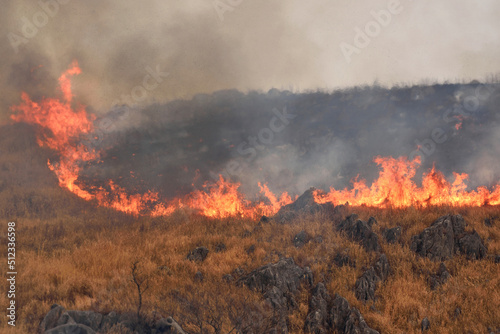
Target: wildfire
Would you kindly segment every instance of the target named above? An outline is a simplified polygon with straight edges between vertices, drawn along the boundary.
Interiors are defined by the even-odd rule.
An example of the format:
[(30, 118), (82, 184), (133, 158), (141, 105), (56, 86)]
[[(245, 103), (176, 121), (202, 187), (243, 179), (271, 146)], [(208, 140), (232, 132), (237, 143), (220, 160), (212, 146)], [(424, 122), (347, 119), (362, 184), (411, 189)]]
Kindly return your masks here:
[[(57, 152), (60, 158), (57, 162), (47, 161), (48, 166), (57, 176), (60, 186), (67, 189), (81, 198), (95, 201), (100, 205), (132, 214), (168, 215), (180, 208), (188, 208), (209, 217), (223, 217), (238, 216), (255, 218), (261, 215), (273, 215), (283, 206), (292, 202), (291, 197), (285, 192), (279, 198), (271, 192), (266, 184), (258, 184), (265, 201), (248, 201), (238, 190), (240, 184), (227, 181), (221, 177), (216, 183), (205, 184), (202, 190), (196, 190), (184, 197), (163, 204), (158, 193), (151, 191), (141, 194), (132, 194), (110, 180), (100, 187), (82, 184), (78, 180), (83, 164), (99, 160), (100, 152), (78, 143), (82, 137), (92, 135), (95, 116), (87, 113), (84, 106), (72, 107), (71, 77), (82, 73), (76, 61), (59, 77), (59, 84), (63, 99), (45, 98), (39, 103), (35, 102), (25, 93), (21, 95), (22, 101), (20, 105), (12, 107), (11, 120), (38, 125), (40, 130), (37, 136), (37, 143), (42, 147), (47, 147)], [(318, 203), (332, 202), (336, 204), (348, 202), (352, 205), (363, 205), (379, 207), (398, 207), (440, 205), (466, 205), (471, 206), (500, 205), (500, 185), (491, 192), (484, 186), (468, 193), (464, 181), (468, 178), (467, 174), (455, 174), (455, 182), (449, 183), (440, 172), (432, 168), (423, 178), (422, 186), (418, 187), (412, 180), (420, 163), (418, 159), (411, 161), (405, 158), (376, 157), (374, 161), (381, 167), (380, 176), (369, 188), (364, 180), (353, 179), (353, 189), (336, 190), (332, 188), (327, 194), (315, 192), (315, 198)]]
[(428, 173), (424, 174), (421, 187), (417, 186), (412, 179), (416, 173), (416, 169), (420, 164), (420, 158), (418, 157), (411, 161), (404, 157), (397, 159), (390, 157), (377, 157), (373, 160), (381, 167), (379, 178), (368, 187), (365, 180), (352, 180), (352, 189), (336, 190), (332, 187), (326, 195), (318, 191), (315, 194), (315, 200), (319, 203), (331, 202), (336, 204), (348, 202), (352, 205), (357, 206), (364, 205), (384, 208), (389, 207), (401, 208), (412, 206), (421, 207), (445, 205), (450, 206), (469, 206), (500, 205), (500, 186), (496, 186), (492, 193), (485, 187), (480, 187), (476, 190), (466, 191), (467, 185), (463, 182), (468, 178), (467, 174), (454, 173), (455, 179), (453, 183), (448, 183), (443, 174), (433, 167)]
[(87, 113), (84, 107), (80, 105), (75, 111), (71, 104), (73, 97), (70, 77), (82, 73), (76, 61), (59, 77), (59, 84), (63, 99), (45, 98), (39, 103), (33, 102), (26, 93), (22, 92), (22, 103), (11, 108), (16, 114), (11, 115), (11, 119), (17, 122), (24, 122), (40, 126), (41, 130), (37, 138), (38, 144), (43, 147), (47, 147), (56, 151), (60, 157), (59, 161), (55, 163), (48, 161), (48, 166), (58, 177), (59, 185), (86, 200), (95, 200), (98, 204), (131, 214), (148, 213), (155, 216), (172, 214), (177, 208), (187, 207), (210, 217), (222, 217), (235, 216), (256, 217), (260, 214), (273, 214), (278, 210), (281, 204), (290, 202), (288, 195), (283, 194), (279, 202), (264, 184), (263, 189), (271, 204), (253, 203), (243, 198), (242, 194), (237, 191), (239, 184), (229, 182), (220, 177), (219, 181), (214, 184), (204, 184), (204, 190), (196, 190), (182, 199), (176, 199), (167, 204), (161, 202), (158, 193), (150, 191), (144, 194), (131, 194), (110, 179), (104, 187), (95, 187), (83, 185), (78, 182), (82, 164), (99, 159), (100, 152), (90, 150), (85, 146), (77, 143), (80, 136), (92, 134), (95, 116)]
[(77, 143), (79, 137), (92, 133), (95, 116), (87, 114), (84, 106), (79, 106), (77, 110), (73, 109), (71, 102), (73, 97), (70, 77), (82, 73), (76, 61), (59, 77), (59, 85), (63, 95), (63, 99), (45, 98), (39, 103), (33, 102), (26, 93), (22, 92), (22, 103), (18, 106), (11, 107), (13, 111), (18, 113), (10, 116), (15, 121), (39, 125), (41, 129), (37, 138), (38, 144), (43, 147), (47, 147), (56, 151), (61, 159), (56, 163), (48, 162), (48, 166), (58, 177), (59, 185), (86, 200), (96, 200), (101, 205), (129, 213), (136, 214), (151, 208), (152, 212), (158, 214), (167, 214), (174, 211), (160, 203), (155, 203), (158, 199), (158, 193), (150, 192), (143, 194), (130, 194), (109, 180), (107, 184), (109, 189), (95, 188), (84, 189), (77, 181), (83, 163), (98, 159), (100, 153), (89, 149), (85, 146)]

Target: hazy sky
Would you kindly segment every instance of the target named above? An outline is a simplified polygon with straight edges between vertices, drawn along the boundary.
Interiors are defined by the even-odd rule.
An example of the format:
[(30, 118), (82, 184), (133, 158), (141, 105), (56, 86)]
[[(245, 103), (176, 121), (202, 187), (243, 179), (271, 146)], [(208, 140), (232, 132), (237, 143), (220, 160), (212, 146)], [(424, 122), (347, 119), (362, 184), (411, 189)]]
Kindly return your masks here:
[[(22, 89), (36, 96), (53, 96), (57, 77), (74, 59), (78, 60), (83, 72), (74, 82), (78, 99), (100, 114), (116, 102), (145, 104), (155, 101), (165, 101), (177, 98), (188, 98), (197, 93), (207, 93), (222, 89), (234, 88), (244, 91), (255, 89), (266, 91), (271, 88), (302, 90), (321, 88), (329, 89), (360, 84), (371, 84), (376, 80), (383, 84), (419, 82), (426, 80), (452, 81), (478, 79), (500, 72), (500, 38), (500, 2), (496, 0), (445, 0), (357, 1), (337, 0), (291, 1), (253, 0), (112, 1), (94, 0), (48, 0), (36, 1), (2, 0), (0, 35), (2, 39), (0, 50), (1, 86), (0, 97), (1, 119), (5, 121), (9, 106), (18, 101)], [(374, 13), (378, 13), (380, 23), (375, 23)], [(344, 56), (345, 50), (350, 50), (350, 57)], [(368, 39), (359, 31), (369, 32)], [(152, 77), (149, 72), (161, 72)]]

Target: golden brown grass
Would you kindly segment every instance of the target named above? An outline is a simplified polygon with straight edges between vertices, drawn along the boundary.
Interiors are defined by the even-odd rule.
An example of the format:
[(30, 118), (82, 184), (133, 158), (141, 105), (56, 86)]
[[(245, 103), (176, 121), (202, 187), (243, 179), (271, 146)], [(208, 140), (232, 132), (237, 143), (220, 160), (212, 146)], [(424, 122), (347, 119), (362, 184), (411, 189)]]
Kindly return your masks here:
[[(258, 222), (246, 219), (211, 219), (181, 212), (162, 218), (132, 217), (102, 208), (94, 208), (86, 202), (78, 213), (72, 206), (80, 201), (71, 199), (63, 210), (55, 207), (42, 219), (35, 214), (24, 214), (24, 209), (7, 214), (2, 206), (4, 220), (17, 220), (17, 262), (18, 278), (17, 283), (18, 325), (11, 333), (33, 333), (53, 302), (71, 309), (126, 312), (135, 312), (137, 307), (137, 293), (131, 279), (131, 264), (138, 260), (141, 273), (149, 278), (149, 288), (143, 295), (143, 315), (147, 318), (172, 315), (188, 330), (196, 332), (196, 317), (186, 315), (185, 305), (200, 308), (200, 317), (220, 311), (223, 329), (230, 329), (229, 314), (223, 310), (233, 307), (236, 312), (253, 307), (266, 311), (266, 306), (259, 294), (223, 281), (221, 277), (239, 267), (248, 272), (264, 264), (277, 261), (280, 255), (294, 258), (299, 265), (311, 267), (316, 282), (323, 281), (331, 294), (338, 293), (359, 309), (371, 327), (383, 333), (420, 333), (420, 322), (425, 316), (430, 319), (433, 333), (485, 333), (488, 327), (500, 327), (500, 266), (489, 259), (468, 262), (462, 255), (445, 262), (453, 277), (448, 282), (432, 292), (427, 283), (428, 274), (435, 272), (439, 264), (416, 256), (408, 247), (409, 240), (443, 214), (460, 212), (469, 224), (468, 230), (475, 229), (487, 245), (489, 254), (500, 254), (500, 221), (490, 228), (483, 225), (485, 217), (500, 216), (500, 208), (446, 208), (386, 210), (359, 207), (350, 209), (364, 219), (374, 215), (378, 222), (374, 229), (380, 237), (383, 229), (399, 225), (403, 227), (402, 246), (381, 242), (382, 250), (387, 255), (393, 272), (377, 292), (378, 301), (366, 305), (356, 300), (353, 290), (355, 281), (376, 259), (376, 255), (365, 252), (362, 247), (335, 232), (331, 223), (324, 221), (320, 216), (304, 218), (293, 224), (285, 225), (271, 223), (258, 226)], [(289, 318), (291, 333), (301, 333), (308, 310), (309, 292), (303, 289), (296, 297), (299, 304)], [(322, 235), (323, 243), (311, 242), (299, 250), (293, 246), (292, 237), (301, 230), (306, 230), (312, 237)], [(198, 246), (206, 246), (211, 252), (202, 264), (186, 260), (187, 252)], [(356, 261), (356, 268), (335, 266), (331, 259), (341, 250), (348, 252)], [(214, 251), (217, 244), (223, 242), (228, 250), (218, 253)], [(196, 271), (202, 272), (205, 278), (203, 282), (194, 281)], [(457, 319), (453, 316), (457, 306), (463, 311)], [(0, 299), (3, 306), (8, 302), (3, 292)], [(256, 249), (251, 253), (246, 252), (253, 244)], [(5, 261), (6, 252), (2, 251), (1, 261)], [(0, 288), (6, 292), (5, 279)], [(7, 331), (4, 320), (1, 329)], [(42, 214), (49, 209), (40, 208)]]

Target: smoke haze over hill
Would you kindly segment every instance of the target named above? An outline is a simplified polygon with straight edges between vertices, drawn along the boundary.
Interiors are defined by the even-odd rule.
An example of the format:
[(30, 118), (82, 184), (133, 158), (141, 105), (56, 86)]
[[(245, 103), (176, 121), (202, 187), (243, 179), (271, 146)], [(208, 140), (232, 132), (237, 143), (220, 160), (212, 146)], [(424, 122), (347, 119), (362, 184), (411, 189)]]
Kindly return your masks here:
[[(447, 81), (480, 79), (499, 72), (498, 61), (500, 50), (498, 39), (500, 4), (493, 0), (477, 2), (463, 1), (374, 1), (359, 3), (320, 1), (307, 2), (245, 1), (219, 1), (147, 2), (125, 1), (120, 2), (43, 0), (39, 2), (7, 0), (2, 5), (0, 34), (3, 38), (0, 54), (0, 66), (2, 72), (0, 102), (4, 121), (8, 112), (8, 107), (19, 100), (19, 92), (23, 90), (36, 97), (50, 96), (57, 86), (56, 79), (73, 59), (78, 59), (85, 74), (74, 81), (75, 91), (80, 101), (99, 113), (105, 113), (116, 103), (131, 103), (144, 106), (154, 101), (164, 102), (178, 98), (190, 98), (198, 93), (209, 93), (223, 89), (253, 90), (286, 89), (297, 91), (342, 87), (378, 82), (388, 85), (401, 82), (412, 83), (428, 80)], [(145, 76), (156, 69), (168, 75), (152, 90), (141, 91)], [(356, 44), (358, 29), (365, 31), (374, 28), (367, 45)], [(371, 24), (392, 6), (397, 9), (378, 29)], [(341, 48), (342, 42), (358, 48), (358, 52), (352, 54), (348, 63)]]

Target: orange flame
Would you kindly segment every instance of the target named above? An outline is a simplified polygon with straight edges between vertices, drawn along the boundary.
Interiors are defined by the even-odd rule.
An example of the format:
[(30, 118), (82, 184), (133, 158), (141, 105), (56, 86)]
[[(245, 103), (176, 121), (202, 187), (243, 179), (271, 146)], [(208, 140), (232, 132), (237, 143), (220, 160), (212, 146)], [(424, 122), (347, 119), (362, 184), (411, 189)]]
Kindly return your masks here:
[(347, 202), (355, 206), (365, 205), (384, 208), (389, 207), (401, 208), (411, 206), (422, 207), (443, 205), (456, 206), (469, 206), (500, 205), (500, 186), (496, 186), (491, 193), (485, 186), (469, 192), (465, 190), (468, 186), (463, 182), (468, 178), (468, 174), (460, 174), (454, 173), (455, 179), (451, 184), (445, 179), (444, 175), (433, 167), (429, 172), (424, 175), (421, 188), (417, 186), (412, 179), (416, 173), (416, 169), (420, 163), (420, 158), (410, 161), (404, 157), (397, 159), (390, 157), (375, 157), (374, 162), (381, 166), (379, 177), (369, 188), (364, 180), (353, 180), (353, 189), (336, 190), (332, 187), (327, 194), (322, 194), (317, 190), (315, 194), (315, 200), (319, 203), (331, 202), (335, 204), (341, 204)]
[[(135, 215), (146, 213), (154, 216), (169, 215), (179, 208), (189, 208), (209, 217), (223, 217), (238, 216), (255, 218), (263, 214), (272, 216), (283, 206), (292, 202), (291, 197), (285, 192), (279, 198), (271, 192), (266, 184), (258, 183), (262, 194), (268, 200), (254, 202), (247, 200), (238, 190), (240, 184), (227, 181), (221, 175), (217, 183), (204, 185), (203, 190), (196, 190), (183, 198), (178, 198), (168, 203), (162, 203), (158, 193), (150, 191), (143, 194), (131, 194), (110, 180), (102, 188), (85, 185), (78, 181), (82, 164), (99, 160), (100, 152), (88, 148), (78, 142), (79, 137), (91, 135), (94, 129), (93, 124), (95, 116), (87, 113), (83, 106), (78, 106), (75, 111), (71, 104), (73, 97), (70, 77), (82, 73), (76, 61), (59, 77), (59, 84), (63, 96), (61, 100), (53, 98), (45, 98), (39, 103), (32, 101), (26, 92), (21, 94), (22, 103), (11, 108), (16, 113), (10, 116), (15, 121), (38, 125), (41, 131), (37, 135), (38, 144), (56, 151), (60, 157), (58, 162), (48, 162), (48, 166), (57, 176), (61, 187), (65, 188), (83, 199), (96, 201), (100, 205)], [(410, 162), (405, 158), (377, 157), (373, 160), (382, 168), (378, 179), (369, 188), (364, 180), (353, 180), (353, 188), (338, 191), (333, 188), (326, 194), (315, 193), (315, 198), (318, 203), (332, 202), (336, 204), (348, 202), (352, 205), (363, 205), (381, 207), (398, 207), (440, 205), (468, 205), (472, 206), (493, 205), (500, 205), (500, 185), (491, 192), (485, 187), (480, 187), (474, 191), (467, 192), (465, 182), (468, 174), (455, 174), (455, 181), (450, 184), (439, 171), (432, 168), (423, 178), (422, 187), (418, 187), (412, 180), (420, 163), (418, 158)]]
[(282, 193), (282, 194), (278, 200), (276, 196), (269, 189), (267, 185), (268, 184), (261, 185), (260, 181), (258, 184), (261, 190), (261, 193), (265, 195), (268, 199), (270, 203), (270, 206), (267, 206), (263, 208), (263, 212), (264, 210), (266, 215), (272, 215), (276, 213), (281, 207), (286, 205), (292, 203), (292, 199), (291, 198), (287, 192)]
[[(109, 190), (102, 188), (85, 190), (77, 182), (82, 163), (98, 159), (99, 153), (94, 150), (89, 151), (87, 146), (74, 144), (79, 137), (91, 133), (93, 129), (94, 114), (89, 116), (82, 105), (75, 112), (71, 106), (72, 94), (70, 77), (82, 73), (75, 60), (71, 67), (60, 76), (59, 81), (60, 88), (63, 94), (63, 99), (46, 98), (39, 103), (33, 102), (26, 93), (22, 93), (22, 102), (19, 106), (15, 106), (11, 109), (19, 113), (10, 116), (15, 121), (39, 125), (42, 129), (37, 138), (38, 144), (43, 147), (45, 146), (58, 152), (60, 159), (57, 163), (48, 162), (48, 166), (57, 176), (61, 187), (66, 188), (78, 196), (86, 200), (96, 200), (101, 205), (119, 210), (128, 213), (137, 214), (149, 208), (150, 204), (158, 201), (158, 193), (150, 192), (142, 195), (138, 194), (130, 195), (123, 189), (116, 185), (112, 181), (108, 181)], [(174, 211), (160, 203), (156, 203), (156, 205), (152, 205), (152, 212), (156, 214), (167, 214)]]

